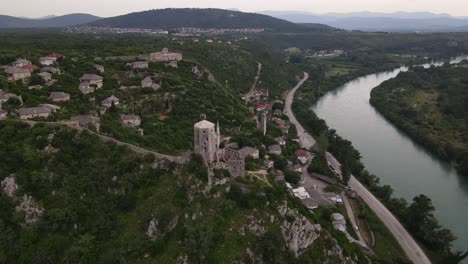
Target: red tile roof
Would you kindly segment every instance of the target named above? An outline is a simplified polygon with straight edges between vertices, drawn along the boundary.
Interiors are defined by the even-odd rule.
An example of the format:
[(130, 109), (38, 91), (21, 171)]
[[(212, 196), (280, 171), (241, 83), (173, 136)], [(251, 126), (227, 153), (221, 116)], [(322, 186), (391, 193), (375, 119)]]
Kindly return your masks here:
[(62, 54), (56, 53), (51, 53), (53, 54), (49, 54), (48, 57), (59, 58), (63, 58), (64, 56)]
[(159, 118), (159, 120), (163, 121), (164, 120), (168, 118), (168, 116), (164, 115), (160, 115)]

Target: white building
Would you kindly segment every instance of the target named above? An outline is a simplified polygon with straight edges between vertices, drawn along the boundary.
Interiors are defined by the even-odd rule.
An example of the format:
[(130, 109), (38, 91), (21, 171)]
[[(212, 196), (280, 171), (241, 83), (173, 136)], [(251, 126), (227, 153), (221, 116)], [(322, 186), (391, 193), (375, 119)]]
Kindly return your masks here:
[(138, 127), (141, 123), (141, 119), (139, 116), (135, 115), (121, 115), (120, 118), (121, 123), (127, 126), (136, 127)]
[(48, 57), (41, 57), (39, 60), (40, 65), (45, 66), (49, 66), (54, 64), (56, 60), (56, 58)]
[(306, 191), (304, 187), (300, 187), (296, 189), (293, 189), (293, 192), (294, 196), (302, 200), (309, 198), (310, 198), (310, 196), (308, 192)]

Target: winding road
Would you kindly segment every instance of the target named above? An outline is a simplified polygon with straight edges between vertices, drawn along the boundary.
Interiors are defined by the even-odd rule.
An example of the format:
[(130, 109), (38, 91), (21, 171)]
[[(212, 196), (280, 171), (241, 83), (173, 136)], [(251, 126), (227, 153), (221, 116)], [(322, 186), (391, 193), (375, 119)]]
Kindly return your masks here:
[[(410, 260), (415, 264), (430, 264), (431, 262), (424, 252), (414, 239), (390, 211), (363, 185), (353, 176), (351, 176), (349, 183), (363, 200), (368, 205), (391, 232), (405, 252)], [(290, 121), (296, 126), (301, 146), (307, 149), (309, 149), (314, 146), (316, 142), (313, 138), (302, 126), (297, 120), (291, 108), (294, 98), (295, 93), (304, 83), (308, 79), (309, 75), (304, 72), (304, 76), (294, 88), (287, 94), (286, 101), (285, 114), (289, 117)], [(338, 164), (336, 165), (340, 166), (342, 165)]]
[(296, 91), (300, 88), (309, 77), (308, 73), (304, 73), (304, 77), (299, 82), (288, 94), (285, 101), (285, 113), (289, 118), (292, 124), (293, 123), (296, 127), (301, 146), (306, 149), (309, 149), (313, 147), (316, 143), (315, 139), (309, 134), (306, 131), (302, 126), (297, 120), (292, 110), (292, 105)]

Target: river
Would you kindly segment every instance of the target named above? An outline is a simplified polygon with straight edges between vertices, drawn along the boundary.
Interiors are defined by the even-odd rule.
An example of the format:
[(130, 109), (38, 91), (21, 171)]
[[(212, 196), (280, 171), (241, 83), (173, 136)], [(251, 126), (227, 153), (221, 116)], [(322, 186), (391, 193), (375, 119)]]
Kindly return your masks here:
[[(333, 91), (329, 92), (313, 105), (311, 109), (341, 136), (351, 141), (356, 149), (360, 151), (364, 164), (370, 172), (376, 175), (381, 179), (381, 183), (390, 185), (395, 190), (395, 195), (403, 197), (410, 201), (418, 194), (424, 194), (431, 198), (436, 209), (435, 215), (441, 224), (451, 229), (458, 238), (454, 243), (455, 248), (461, 250), (468, 250), (468, 178), (458, 175), (455, 169), (449, 164), (438, 159), (415, 143), (406, 135), (389, 122), (371, 106), (369, 102), (371, 90), (383, 82), (395, 77), (402, 71), (407, 71), (406, 66), (392, 71), (373, 74), (358, 78)], [(450, 63), (456, 63), (468, 57), (455, 58)], [(433, 63), (438, 66), (444, 63)], [(428, 63), (425, 67), (429, 67)]]

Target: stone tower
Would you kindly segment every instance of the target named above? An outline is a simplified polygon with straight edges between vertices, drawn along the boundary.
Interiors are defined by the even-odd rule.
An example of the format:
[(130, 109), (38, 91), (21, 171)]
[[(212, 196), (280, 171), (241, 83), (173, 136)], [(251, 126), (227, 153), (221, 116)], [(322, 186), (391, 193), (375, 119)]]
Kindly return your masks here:
[(208, 162), (212, 162), (217, 160), (217, 152), (219, 148), (220, 140), (219, 126), (217, 129), (214, 124), (208, 121), (202, 120), (194, 125), (194, 149), (196, 154), (200, 155)]
[(262, 134), (265, 136), (267, 132), (267, 122), (268, 118), (267, 113), (265, 110), (262, 114), (261, 119), (261, 126)]

